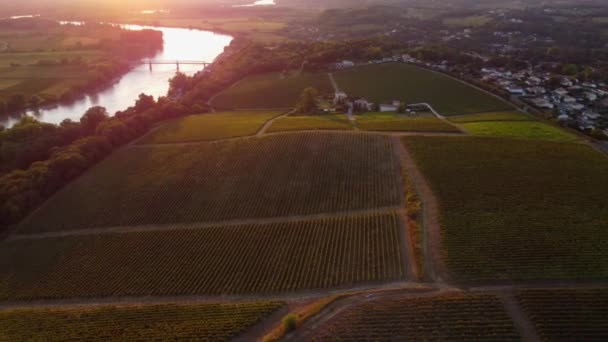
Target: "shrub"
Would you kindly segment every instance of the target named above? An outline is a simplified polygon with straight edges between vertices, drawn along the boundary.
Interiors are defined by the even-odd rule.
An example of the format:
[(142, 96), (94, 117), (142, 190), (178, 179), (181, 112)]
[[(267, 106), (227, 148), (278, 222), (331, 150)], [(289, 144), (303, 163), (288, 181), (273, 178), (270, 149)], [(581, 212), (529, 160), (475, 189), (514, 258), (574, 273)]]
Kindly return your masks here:
[(294, 314), (289, 314), (284, 317), (282, 321), (285, 331), (288, 332), (295, 330), (297, 327), (297, 316)]

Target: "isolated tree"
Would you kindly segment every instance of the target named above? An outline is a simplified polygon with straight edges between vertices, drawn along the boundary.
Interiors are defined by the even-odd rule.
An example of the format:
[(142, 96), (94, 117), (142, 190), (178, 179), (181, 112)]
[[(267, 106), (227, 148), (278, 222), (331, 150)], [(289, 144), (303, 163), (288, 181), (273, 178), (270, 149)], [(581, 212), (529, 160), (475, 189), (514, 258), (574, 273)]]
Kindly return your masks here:
[(142, 93), (143, 94), (140, 94), (138, 99), (136, 100), (135, 107), (136, 112), (142, 112), (151, 108), (156, 104), (156, 102), (153, 96)]
[(95, 106), (88, 109), (85, 114), (81, 117), (80, 122), (84, 130), (88, 132), (94, 132), (98, 125), (109, 118), (106, 108), (101, 106)]
[(564, 66), (563, 65), (562, 72), (563, 74), (572, 76), (577, 74), (579, 70), (578, 66), (574, 64), (568, 64)]
[(397, 109), (397, 113), (401, 113), (402, 114), (406, 112), (406, 108), (405, 104), (401, 103), (400, 103)]
[(315, 88), (311, 87), (304, 89), (296, 106), (296, 113), (301, 114), (311, 114), (316, 112), (318, 108), (317, 104), (316, 99), (318, 92)]

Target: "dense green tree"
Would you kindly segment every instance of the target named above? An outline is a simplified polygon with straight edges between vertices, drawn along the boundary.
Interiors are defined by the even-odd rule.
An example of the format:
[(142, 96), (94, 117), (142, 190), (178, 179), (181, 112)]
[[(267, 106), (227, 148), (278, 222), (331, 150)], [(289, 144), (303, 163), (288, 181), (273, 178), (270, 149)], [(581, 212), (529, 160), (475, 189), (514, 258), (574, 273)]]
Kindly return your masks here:
[(318, 106), (316, 98), (318, 96), (318, 92), (315, 88), (309, 87), (303, 90), (295, 109), (295, 112), (299, 114), (312, 114), (318, 111)]
[(109, 119), (109, 116), (105, 107), (99, 106), (96, 106), (89, 108), (81, 118), (80, 121), (82, 127), (85, 131), (90, 133), (94, 132), (98, 125), (105, 120)]

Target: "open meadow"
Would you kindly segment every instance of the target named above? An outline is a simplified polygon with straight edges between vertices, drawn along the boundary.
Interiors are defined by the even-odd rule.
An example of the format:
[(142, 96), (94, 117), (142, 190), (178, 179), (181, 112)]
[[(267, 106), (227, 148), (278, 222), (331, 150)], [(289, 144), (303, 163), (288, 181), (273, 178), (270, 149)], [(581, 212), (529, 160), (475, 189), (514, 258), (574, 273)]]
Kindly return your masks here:
[(461, 131), (458, 128), (432, 115), (414, 117), (410, 117), (404, 114), (386, 113), (367, 113), (357, 116), (356, 124), (359, 129), (369, 131), (400, 131), (423, 132), (459, 133)]
[(579, 140), (579, 137), (562, 129), (543, 122), (533, 121), (498, 121), (496, 122), (486, 121), (484, 122), (478, 122), (462, 123), (461, 125), (469, 134), (477, 136), (487, 136), (515, 138), (534, 139), (538, 139), (565, 142), (573, 142)]
[(195, 115), (179, 118), (163, 124), (160, 128), (155, 130), (140, 140), (138, 143), (145, 144), (156, 144), (177, 143), (201, 141), (208, 141), (253, 135), (269, 120), (281, 114), (280, 112), (264, 111), (262, 112), (236, 112), (214, 113)]
[(439, 199), (443, 246), (447, 265), (451, 275), (457, 280), (470, 281), (560, 279), (608, 279), (608, 232), (605, 228), (608, 221), (608, 177), (608, 158), (586, 145), (533, 140), (468, 137), (406, 137), (403, 141), (413, 155)]
[(478, 340), (499, 341), (519, 341), (520, 337), (498, 298), (490, 294), (449, 294), (431, 297), (396, 294), (368, 302), (364, 302), (338, 314), (319, 328), (313, 335), (315, 341), (334, 341), (338, 340), (361, 341), (418, 340), (445, 341), (449, 340), (468, 341)]
[(0, 299), (52, 299), (69, 298), (117, 296), (147, 296), (249, 294), (285, 292), (309, 289), (331, 288), (373, 282), (402, 280), (405, 274), (404, 258), (402, 254), (401, 219), (398, 214), (385, 214), (263, 224), (247, 224), (230, 226), (204, 227), (193, 225), (188, 229), (178, 230), (146, 231), (6, 241), (0, 247)]
[(393, 141), (387, 137), (367, 135), (336, 135), (321, 133), (303, 133), (221, 142), (184, 145), (148, 145), (123, 148), (64, 188), (22, 223), (18, 229), (19, 233), (34, 233), (118, 226), (148, 225), (279, 217), (382, 208), (401, 205), (402, 197), (399, 160), (395, 155)]
[(0, 339), (4, 341), (52, 341), (100, 341), (119, 340), (124, 341), (147, 340), (198, 340), (219, 341), (233, 338), (246, 329), (257, 323), (283, 306), (280, 302), (252, 302), (233, 304), (198, 304), (186, 305), (182, 304), (135, 306), (111, 306), (68, 308), (20, 309), (0, 311)]
[(278, 119), (270, 126), (267, 132), (271, 133), (274, 132), (297, 131), (306, 130), (352, 130), (353, 126), (352, 125), (344, 114), (337, 114), (335, 115), (325, 115), (303, 116), (289, 116)]
[(608, 341), (608, 290), (599, 288), (595, 289), (588, 289), (529, 289), (521, 290), (517, 293), (517, 297), (526, 313), (533, 323), (542, 341)]
[(335, 72), (334, 76), (340, 88), (352, 96), (364, 97), (373, 102), (390, 103), (394, 100), (404, 101), (409, 104), (427, 102), (442, 115), (451, 115), (506, 110), (514, 109), (510, 105), (490, 95), (440, 73), (427, 70), (412, 65), (396, 63), (367, 65), (341, 71)]
[(263, 109), (282, 108), (291, 108), (295, 106), (298, 99), (304, 89), (308, 87), (314, 87), (322, 94), (333, 93), (333, 89), (327, 74), (323, 72), (313, 73), (303, 72), (305, 73), (293, 72), (288, 74), (280, 73), (273, 73), (261, 74), (247, 77), (221, 93), (212, 100), (211, 105), (218, 109), (248, 109), (259, 108)]
[(455, 123), (466, 123), (477, 122), (494, 121), (492, 122), (501, 121), (535, 121), (535, 118), (529, 114), (516, 111), (508, 111), (506, 112), (495, 112), (483, 113), (469, 114), (454, 116), (450, 116), (448, 120)]

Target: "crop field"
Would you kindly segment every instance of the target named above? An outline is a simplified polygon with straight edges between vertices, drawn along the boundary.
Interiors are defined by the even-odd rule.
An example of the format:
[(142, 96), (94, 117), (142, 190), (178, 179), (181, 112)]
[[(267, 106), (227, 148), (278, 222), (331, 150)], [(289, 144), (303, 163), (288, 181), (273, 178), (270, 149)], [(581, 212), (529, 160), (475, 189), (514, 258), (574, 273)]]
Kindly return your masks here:
[(350, 95), (364, 97), (373, 102), (390, 103), (394, 100), (400, 100), (410, 104), (414, 103), (427, 102), (443, 115), (452, 115), (507, 110), (513, 110), (510, 105), (488, 94), (441, 74), (406, 64), (389, 63), (383, 64), (362, 66), (334, 73), (335, 78), (340, 88)]
[(248, 77), (221, 93), (213, 99), (212, 104), (215, 108), (230, 109), (245, 109), (260, 108), (264, 109), (273, 108), (291, 108), (295, 106), (303, 90), (308, 87), (314, 87), (322, 94), (333, 93), (333, 89), (326, 73), (295, 73), (287, 75), (280, 73), (267, 73)]
[(135, 306), (117, 306), (40, 309), (21, 309), (0, 311), (0, 340), (5, 341), (129, 341), (193, 340), (222, 341), (234, 337), (280, 308), (284, 304), (275, 302), (252, 302), (254, 303), (221, 304), (165, 305)]
[(483, 122), (490, 121), (494, 122), (503, 121), (536, 121), (531, 115), (515, 111), (511, 111), (509, 112), (493, 112), (487, 113), (469, 114), (454, 116), (449, 117), (449, 121), (456, 123), (460, 123)]
[(456, 133), (460, 132), (456, 127), (434, 116), (412, 117), (391, 113), (368, 113), (357, 117), (357, 125), (359, 129), (370, 131), (401, 131), (424, 132), (451, 132)]
[(324, 133), (298, 133), (293, 134), (189, 145), (158, 145), (134, 146), (120, 150), (63, 189), (20, 225), (19, 233), (33, 233), (117, 226), (150, 225), (195, 222), (212, 222), (237, 219), (281, 217), (398, 206), (402, 201), (399, 159), (395, 156), (393, 141), (388, 137), (369, 135), (335, 135)]
[(543, 141), (471, 137), (445, 138), (406, 137), (404, 141), (429, 181), (440, 202), (443, 246), (449, 271), (457, 279), (470, 281), (536, 279), (608, 279), (608, 232), (605, 228), (608, 221), (608, 158), (586, 145)]
[(543, 341), (608, 341), (608, 289), (531, 289), (520, 291), (517, 296), (523, 308), (534, 324), (537, 332)]
[(215, 140), (253, 135), (263, 126), (265, 122), (279, 115), (281, 112), (228, 112), (226, 113), (220, 113), (193, 115), (177, 119), (165, 124), (160, 128), (152, 132), (138, 142), (145, 144), (160, 144)]
[(445, 341), (449, 340), (468, 341), (478, 340), (497, 341), (520, 341), (519, 337), (512, 322), (505, 312), (502, 304), (495, 295), (476, 295), (448, 294), (443, 296), (411, 298), (397, 295), (365, 302), (340, 313), (322, 326), (314, 337), (315, 340), (324, 341), (346, 340), (353, 341), (389, 341), (393, 340), (414, 341)]
[(0, 299), (27, 299), (165, 295), (214, 295), (288, 292), (307, 289), (330, 288), (372, 282), (402, 280), (406, 272), (401, 247), (401, 218), (397, 213), (287, 222), (259, 225), (251, 224), (217, 227), (207, 227), (177, 230), (134, 232), (6, 241), (0, 247)]
[(310, 130), (352, 130), (353, 126), (349, 121), (346, 116), (342, 114), (336, 115), (327, 115), (305, 116), (290, 116), (276, 120), (269, 128), (267, 132), (280, 132), (287, 131)]
[(551, 141), (572, 142), (579, 139), (577, 136), (562, 129), (542, 122), (528, 121), (503, 121), (499, 122), (479, 122), (463, 123), (462, 127), (472, 135), (516, 138), (549, 140)]

